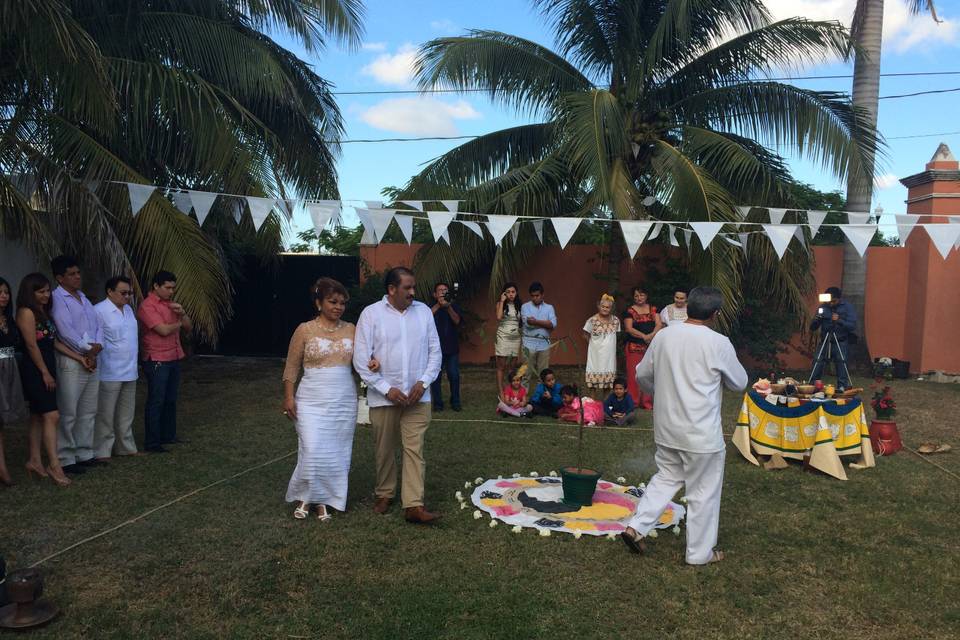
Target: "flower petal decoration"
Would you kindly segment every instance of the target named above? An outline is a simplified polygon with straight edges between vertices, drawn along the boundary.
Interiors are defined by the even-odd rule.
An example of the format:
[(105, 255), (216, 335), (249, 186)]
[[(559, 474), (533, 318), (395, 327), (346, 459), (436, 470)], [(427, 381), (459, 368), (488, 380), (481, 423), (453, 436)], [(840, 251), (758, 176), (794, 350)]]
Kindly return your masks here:
[(679, 499), (679, 500), (682, 504), (686, 504), (688, 500), (686, 496), (684, 496)]
[(466, 489), (470, 489), (472, 485), (468, 480), (466, 483), (465, 481), (464, 488)]
[(613, 532), (607, 534), (606, 539), (610, 541), (616, 540), (618, 536), (618, 534), (617, 534)]
[(468, 506), (468, 504), (464, 502), (461, 502), (460, 505), (461, 510), (466, 509)]
[(494, 527), (498, 526), (498, 521), (495, 519), (491, 519), (488, 526), (491, 528), (496, 528)]
[(482, 518), (483, 514), (480, 510), (475, 510), (473, 513), (473, 517), (478, 520)]
[(476, 485), (478, 486), (484, 482), (484, 479), (481, 477), (477, 477), (474, 481), (474, 485)]
[(512, 473), (512, 478), (517, 479), (521, 477), (522, 476), (518, 473), (514, 473), (513, 475)]
[(551, 470), (549, 473), (549, 476), (552, 477), (557, 477), (558, 475), (556, 471)]
[(679, 535), (681, 531), (679, 525), (677, 525), (672, 528), (672, 532), (673, 532), (675, 536), (679, 536)]
[(463, 500), (463, 496), (461, 491), (457, 491), (456, 493), (455, 491), (455, 497), (458, 501), (462, 501)]
[(523, 527), (519, 525), (515, 525), (517, 526), (512, 527), (511, 531), (516, 534), (522, 533)]
[(547, 537), (551, 536), (551, 531), (548, 529), (543, 529), (539, 530), (539, 535), (542, 537)]
[(573, 535), (575, 539), (579, 539), (582, 538), (582, 532), (578, 530), (573, 533)]
[(539, 477), (539, 475), (536, 471), (532, 471), (528, 474), (531, 478), (535, 478)]
[(626, 479), (623, 477), (621, 476), (616, 479), (616, 481), (621, 484), (622, 484), (626, 483)]
[(657, 538), (658, 536), (658, 532), (654, 529), (648, 532), (646, 537), (651, 538)]

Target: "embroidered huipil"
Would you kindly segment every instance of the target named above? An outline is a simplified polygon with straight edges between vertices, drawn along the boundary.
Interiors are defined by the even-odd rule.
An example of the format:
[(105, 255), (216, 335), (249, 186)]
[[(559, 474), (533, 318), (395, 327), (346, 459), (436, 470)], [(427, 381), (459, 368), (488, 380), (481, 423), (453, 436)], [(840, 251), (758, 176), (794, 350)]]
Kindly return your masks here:
[(317, 319), (299, 324), (293, 335), (290, 342), (282, 380), (296, 383), (302, 369), (344, 366), (349, 367), (352, 361), (354, 346), (354, 336), (356, 327), (352, 324), (344, 322), (334, 331), (327, 331)]

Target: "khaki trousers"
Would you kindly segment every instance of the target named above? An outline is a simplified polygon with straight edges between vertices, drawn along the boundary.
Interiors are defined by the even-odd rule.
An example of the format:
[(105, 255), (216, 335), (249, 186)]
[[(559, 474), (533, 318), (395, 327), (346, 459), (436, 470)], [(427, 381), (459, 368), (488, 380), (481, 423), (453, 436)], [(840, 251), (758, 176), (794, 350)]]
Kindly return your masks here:
[(79, 363), (57, 352), (57, 381), (56, 394), (60, 418), (58, 426), (58, 455), (61, 465), (66, 466), (94, 458), (94, 434), (99, 392), (99, 380), (96, 372), (90, 373)]
[(94, 436), (95, 455), (99, 458), (110, 458), (115, 445), (117, 455), (128, 455), (138, 452), (132, 430), (132, 424), (134, 420), (137, 380), (124, 382), (100, 381), (98, 407)]
[[(532, 351), (526, 352), (527, 356), (527, 365), (528, 369), (524, 377), (524, 382), (525, 387), (532, 391), (531, 381), (539, 381), (540, 372), (544, 369), (549, 367), (550, 353), (550, 349), (546, 349), (539, 351)], [(505, 380), (505, 385), (509, 382)]]
[(379, 498), (392, 498), (396, 495), (397, 471), (396, 451), (398, 444), (402, 445), (402, 476), (401, 499), (403, 509), (424, 505), (425, 462), (423, 455), (424, 437), (431, 418), (431, 406), (428, 400), (409, 407), (391, 406), (370, 408), (369, 413), (375, 436), (376, 484), (375, 495)]

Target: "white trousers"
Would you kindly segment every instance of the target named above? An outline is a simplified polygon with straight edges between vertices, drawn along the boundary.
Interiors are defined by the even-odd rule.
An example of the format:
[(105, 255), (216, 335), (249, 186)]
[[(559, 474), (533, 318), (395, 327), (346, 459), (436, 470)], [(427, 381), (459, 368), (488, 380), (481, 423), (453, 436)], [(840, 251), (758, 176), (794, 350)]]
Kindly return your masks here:
[(99, 394), (94, 436), (95, 457), (102, 458), (110, 458), (116, 443), (116, 455), (128, 455), (138, 452), (132, 430), (132, 424), (134, 420), (137, 380), (120, 382), (116, 381), (99, 381)]
[(717, 542), (725, 456), (725, 450), (713, 453), (695, 453), (658, 446), (655, 457), (658, 470), (649, 483), (639, 502), (636, 512), (628, 525), (641, 535), (647, 535), (654, 526), (665, 508), (680, 489), (686, 485), (687, 532), (686, 563), (697, 565), (709, 562)]
[(94, 458), (93, 443), (98, 400), (99, 380), (96, 372), (90, 373), (77, 361), (57, 353), (57, 403), (60, 416), (58, 427), (58, 458), (64, 466)]

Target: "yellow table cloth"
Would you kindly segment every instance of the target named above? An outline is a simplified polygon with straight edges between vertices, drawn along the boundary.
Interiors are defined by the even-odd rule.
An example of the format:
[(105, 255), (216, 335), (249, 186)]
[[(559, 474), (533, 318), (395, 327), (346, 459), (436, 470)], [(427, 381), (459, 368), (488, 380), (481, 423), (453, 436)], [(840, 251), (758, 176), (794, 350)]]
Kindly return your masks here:
[(875, 462), (862, 402), (859, 398), (839, 399), (822, 402), (801, 402), (791, 397), (787, 405), (771, 403), (763, 396), (751, 390), (745, 394), (733, 439), (735, 446), (746, 459), (759, 466), (755, 454), (766, 455), (779, 454), (786, 458), (803, 460), (809, 456), (810, 466), (839, 479), (847, 479), (840, 456), (856, 455), (863, 457), (862, 464), (867, 467), (875, 467)]

